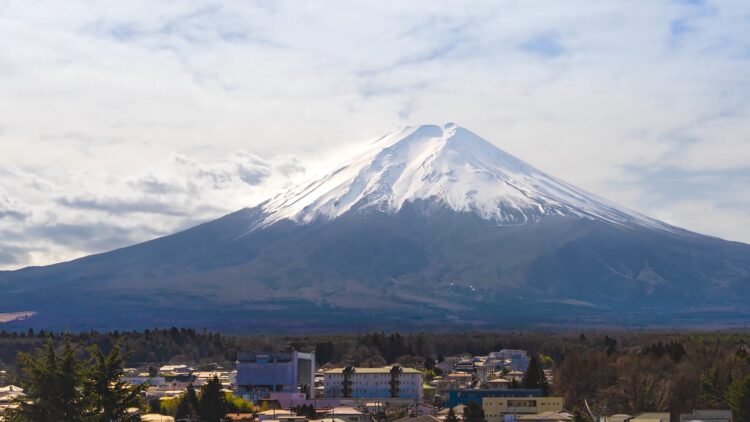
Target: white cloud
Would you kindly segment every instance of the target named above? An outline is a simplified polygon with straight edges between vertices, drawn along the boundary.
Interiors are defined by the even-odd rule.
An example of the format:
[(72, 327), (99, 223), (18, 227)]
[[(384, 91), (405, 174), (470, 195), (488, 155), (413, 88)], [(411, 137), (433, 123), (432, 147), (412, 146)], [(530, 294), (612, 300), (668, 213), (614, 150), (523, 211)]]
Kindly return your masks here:
[(123, 177), (103, 172), (48, 171), (43, 174), (29, 172), (19, 169), (7, 169), (0, 173), (0, 236), (3, 240), (0, 250), (0, 268), (15, 268), (25, 265), (40, 265), (121, 247), (170, 233), (262, 201), (304, 175), (305, 170), (296, 159), (284, 157), (265, 160), (245, 151), (236, 151), (227, 158), (216, 162), (204, 163), (183, 155), (176, 155), (154, 166)]
[[(407, 124), (458, 122), (542, 169), (640, 211), (667, 213), (676, 221), (691, 221), (680, 201), (703, 201), (705, 192), (696, 191), (691, 199), (670, 194), (680, 186), (661, 183), (657, 193), (644, 175), (662, 169), (718, 172), (715, 190), (727, 190), (735, 172), (749, 169), (748, 134), (750, 54), (750, 5), (746, 2), (578, 2), (552, 3), (461, 1), (207, 2), (108, 1), (55, 3), (14, 1), (0, 2), (0, 174), (0, 206), (30, 214), (19, 226), (18, 215), (0, 218), (0, 228), (21, 235), (38, 225), (67, 224), (82, 218), (129, 228), (126, 236), (111, 231), (112, 243), (147, 238), (252, 202), (291, 179), (276, 176), (303, 165), (309, 172), (343, 154), (349, 145)], [(2, 240), (3, 250), (29, 251), (21, 262), (43, 263), (96, 250), (92, 247), (51, 246), (29, 234), (16, 240)], [(716, 203), (712, 212), (733, 224), (750, 226), (750, 218), (730, 202)], [(692, 225), (711, 234), (725, 233), (723, 227)], [(260, 157), (298, 157), (265, 160)], [(247, 151), (226, 158), (231, 151)]]

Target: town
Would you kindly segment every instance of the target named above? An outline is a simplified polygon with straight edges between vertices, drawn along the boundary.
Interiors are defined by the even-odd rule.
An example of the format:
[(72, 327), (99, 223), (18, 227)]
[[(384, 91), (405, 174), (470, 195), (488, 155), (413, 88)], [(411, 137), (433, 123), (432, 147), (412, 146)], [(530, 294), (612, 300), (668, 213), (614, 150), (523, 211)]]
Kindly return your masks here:
[[(141, 406), (128, 409), (130, 418), (151, 421), (204, 420), (185, 403), (197, 399), (196, 392), (215, 382), (223, 395), (226, 404), (219, 420), (269, 422), (362, 422), (385, 421), (412, 422), (568, 422), (590, 420), (601, 422), (690, 422), (695, 421), (734, 422), (731, 409), (696, 409), (689, 413), (672, 414), (667, 411), (649, 411), (636, 414), (606, 413), (586, 403), (585, 411), (568, 407), (563, 397), (554, 395), (555, 375), (543, 357), (517, 349), (503, 349), (480, 356), (466, 354), (428, 359), (413, 366), (396, 363), (377, 366), (338, 366), (328, 362), (319, 364), (314, 351), (304, 352), (289, 348), (279, 352), (239, 351), (233, 366), (176, 364), (122, 368), (121, 382), (139, 390)], [(26, 400), (23, 388), (9, 383), (7, 371), (0, 373), (0, 421)]]

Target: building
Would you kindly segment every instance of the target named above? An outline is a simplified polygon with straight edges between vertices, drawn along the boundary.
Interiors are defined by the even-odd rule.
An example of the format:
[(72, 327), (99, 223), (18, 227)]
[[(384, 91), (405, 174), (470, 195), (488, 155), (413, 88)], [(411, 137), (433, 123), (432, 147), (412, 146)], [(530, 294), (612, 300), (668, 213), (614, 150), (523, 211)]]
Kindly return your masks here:
[(151, 386), (158, 386), (166, 384), (166, 378), (158, 376), (156, 377), (151, 377), (146, 374), (145, 375), (123, 376), (120, 380), (131, 385), (138, 385), (147, 384)]
[(332, 369), (324, 372), (324, 396), (328, 398), (404, 398), (419, 401), (423, 396), (423, 374), (417, 370), (396, 365), (377, 368), (369, 368), (349, 367)]
[(733, 422), (732, 411), (730, 410), (694, 410), (693, 413), (687, 414), (680, 414), (680, 422)]
[(489, 359), (498, 362), (498, 365), (507, 368), (508, 370), (525, 372), (527, 370), (529, 363), (529, 358), (525, 350), (504, 349), (497, 352), (493, 352), (489, 354)]
[(431, 415), (422, 415), (418, 416), (412, 416), (400, 418), (395, 420), (394, 422), (441, 422), (441, 420)]
[(628, 422), (634, 416), (627, 414), (614, 414), (614, 415), (602, 417), (603, 421), (604, 422)]
[[(279, 421), (283, 419), (292, 418), (298, 418), (294, 412), (289, 410), (275, 409), (264, 411), (257, 414), (259, 422), (263, 422), (272, 420), (275, 421)], [(304, 417), (299, 417), (299, 418), (304, 419)]]
[(286, 353), (264, 353), (238, 352), (236, 381), (238, 394), (257, 402), (257, 400), (268, 398), (271, 392), (304, 393), (307, 398), (315, 398), (314, 380), (315, 372), (315, 353), (303, 353), (293, 350)]
[(518, 415), (511, 417), (506, 416), (505, 422), (509, 422), (509, 420), (517, 422), (570, 422), (574, 420), (574, 415), (570, 413), (566, 412), (546, 412), (539, 414), (528, 414)]
[(159, 373), (170, 374), (189, 374), (194, 370), (187, 365), (180, 364), (178, 365), (165, 365), (159, 368)]
[(465, 405), (472, 401), (478, 404), (482, 404), (484, 398), (491, 397), (518, 398), (527, 398), (540, 397), (544, 394), (541, 389), (485, 389), (481, 390), (475, 389), (457, 389), (448, 392), (448, 399), (446, 406), (451, 407), (459, 405)]
[(670, 422), (670, 412), (648, 412), (646, 413), (642, 413), (629, 420), (632, 422)]
[(370, 418), (365, 416), (364, 414), (358, 410), (351, 407), (335, 407), (324, 413), (325, 418), (338, 419), (348, 422), (365, 422)]
[(504, 421), (505, 415), (535, 415), (546, 414), (553, 419), (558, 416), (549, 416), (563, 411), (563, 397), (484, 397), (482, 400), (482, 407), (488, 422), (500, 422)]
[(512, 383), (512, 381), (506, 378), (502, 377), (498, 377), (496, 378), (488, 379), (486, 383), (491, 387), (489, 388), (498, 389), (508, 389), (509, 387)]

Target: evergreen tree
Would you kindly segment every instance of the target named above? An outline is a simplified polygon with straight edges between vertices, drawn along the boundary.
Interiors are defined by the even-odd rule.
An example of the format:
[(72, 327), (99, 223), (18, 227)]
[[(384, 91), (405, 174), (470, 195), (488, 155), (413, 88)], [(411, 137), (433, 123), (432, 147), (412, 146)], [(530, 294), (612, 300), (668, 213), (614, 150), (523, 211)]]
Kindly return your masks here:
[(83, 421), (86, 411), (86, 399), (83, 389), (83, 376), (80, 364), (76, 357), (77, 349), (73, 347), (69, 337), (66, 337), (63, 351), (59, 356), (51, 339), (43, 349), (34, 354), (20, 353), (18, 359), (23, 371), (21, 385), (26, 394), (24, 400), (19, 402), (17, 408), (10, 411), (10, 420), (21, 421), (56, 422), (61, 421), (68, 422)]
[(352, 394), (352, 383), (351, 378), (354, 371), (354, 367), (350, 366), (346, 366), (342, 371), (343, 378), (342, 381), (342, 396), (345, 398), (350, 398)]
[(198, 420), (199, 415), (198, 411), (199, 405), (199, 400), (195, 390), (192, 384), (189, 384), (185, 394), (180, 398), (175, 416), (176, 420), (182, 419), (193, 420)]
[(389, 392), (391, 398), (395, 398), (399, 397), (400, 387), (400, 382), (399, 377), (402, 372), (402, 368), (398, 365), (394, 365), (390, 371)]
[(732, 410), (735, 422), (750, 422), (750, 376), (744, 378), (738, 379), (732, 383), (727, 391), (726, 400)]
[(218, 377), (215, 376), (202, 387), (200, 396), (198, 412), (201, 422), (220, 422), (227, 413), (228, 409), (225, 393), (221, 391), (222, 387)]
[(137, 420), (137, 416), (128, 415), (127, 409), (141, 407), (140, 395), (149, 386), (145, 383), (139, 386), (134, 387), (120, 380), (124, 374), (125, 360), (121, 353), (121, 346), (119, 340), (113, 347), (109, 354), (105, 356), (97, 346), (91, 346), (90, 351), (92, 359), (91, 368), (87, 371), (86, 392), (96, 419), (103, 422)]
[(529, 361), (529, 365), (524, 375), (522, 384), (524, 388), (535, 389), (542, 389), (544, 395), (546, 395), (549, 389), (548, 383), (539, 359), (536, 355), (533, 355)]
[(464, 408), (464, 422), (485, 422), (485, 415), (483, 410), (481, 406), (474, 401), (470, 401)]

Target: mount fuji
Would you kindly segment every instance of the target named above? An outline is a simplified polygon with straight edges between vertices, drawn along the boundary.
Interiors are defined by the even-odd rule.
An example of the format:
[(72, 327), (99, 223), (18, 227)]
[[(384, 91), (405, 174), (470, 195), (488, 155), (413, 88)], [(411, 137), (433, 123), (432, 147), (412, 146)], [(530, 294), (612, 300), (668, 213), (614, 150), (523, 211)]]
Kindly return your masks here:
[(228, 331), (320, 331), (366, 329), (409, 329), (598, 326), (730, 326), (746, 324), (750, 315), (750, 245), (705, 236), (663, 223), (595, 196), (536, 169), (458, 125), (409, 127), (384, 136), (326, 175), (278, 195), (262, 203), (178, 233), (133, 246), (64, 263), (0, 273), (0, 312), (34, 311), (34, 317), (12, 323), (24, 327), (81, 329), (138, 328), (170, 325), (201, 326)]

